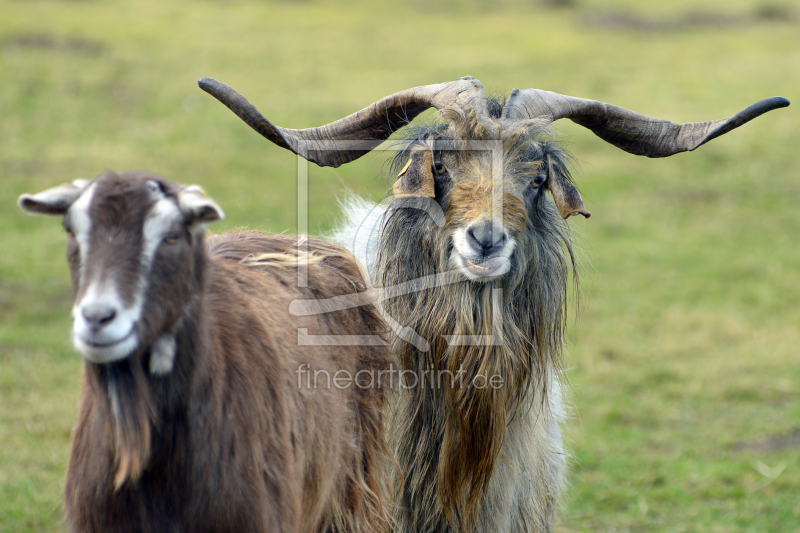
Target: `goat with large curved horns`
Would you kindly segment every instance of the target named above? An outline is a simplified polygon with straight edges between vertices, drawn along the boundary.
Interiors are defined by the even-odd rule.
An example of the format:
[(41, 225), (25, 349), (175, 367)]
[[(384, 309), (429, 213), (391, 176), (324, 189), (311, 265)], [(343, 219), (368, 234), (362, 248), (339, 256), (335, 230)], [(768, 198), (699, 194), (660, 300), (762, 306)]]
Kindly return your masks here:
[[(200, 87), (223, 103), (255, 130), (274, 143), (293, 152), (318, 165), (336, 167), (362, 157), (422, 112), (432, 107), (440, 111), (456, 109), (472, 114), (482, 121), (489, 119), (488, 102), (480, 82), (468, 76), (454, 81), (412, 88), (386, 97), (368, 107), (349, 116), (321, 127), (297, 130), (278, 127), (269, 122), (254, 106), (228, 85), (207, 77), (199, 81)], [(732, 130), (769, 111), (790, 105), (784, 97), (773, 97), (761, 100), (727, 119), (681, 124), (649, 117), (617, 106), (536, 89), (519, 90), (515, 88), (511, 92), (502, 110), (500, 121), (504, 127), (525, 120), (536, 119), (548, 122), (566, 118), (590, 130), (602, 139), (632, 154), (653, 157), (664, 157), (695, 149), (709, 141)], [(578, 214), (591, 216), (584, 208), (577, 191), (570, 181), (557, 173), (550, 178), (549, 186), (559, 211), (564, 218)], [(343, 149), (343, 141), (365, 141), (353, 149)]]
[[(393, 188), (394, 200), (385, 207), (352, 200), (346, 207), (349, 220), (336, 237), (367, 263), (380, 292), (385, 317), (398, 334), (392, 341), (393, 352), (407, 380), (398, 401), (391, 439), (405, 478), (396, 480), (399, 498), (395, 511), (395, 533), (450, 532), (512, 533), (550, 531), (566, 468), (559, 426), (564, 417), (559, 376), (570, 274), (577, 276), (566, 218), (578, 214), (590, 216), (569, 176), (567, 151), (550, 139), (549, 123), (565, 117), (587, 128), (606, 141), (631, 153), (658, 158), (693, 149), (772, 109), (789, 105), (786, 99), (775, 97), (760, 101), (728, 119), (678, 125), (606, 104), (538, 90), (513, 90), (505, 100), (486, 97), (479, 82), (471, 78), (410, 89), (391, 95), (348, 117), (319, 128), (293, 130), (276, 127), (230, 87), (205, 77), (199, 85), (233, 110), (244, 121), (273, 142), (321, 166), (337, 166), (361, 157), (430, 106), (438, 109), (446, 122), (406, 128), (392, 164), (399, 173)], [(549, 189), (557, 211), (542, 192)]]
[[(327, 145), (329, 141), (354, 140), (375, 141), (375, 146), (427, 109), (433, 107), (441, 111), (455, 106), (472, 109), (480, 116), (488, 116), (487, 100), (479, 81), (467, 76), (451, 82), (412, 88), (386, 97), (366, 108), (342, 119), (321, 127), (298, 130), (282, 128), (272, 124), (248, 101), (229, 86), (210, 78), (203, 78), (198, 82), (200, 87), (223, 103), (249, 125), (269, 140), (321, 166), (337, 167), (365, 155), (365, 150), (341, 151)], [(782, 97), (766, 98), (746, 108), (730, 118), (704, 122), (679, 124), (653, 118), (605, 103), (562, 95), (537, 89), (512, 89), (502, 112), (502, 121), (515, 121), (540, 118), (550, 121), (566, 118), (593, 131), (600, 138), (632, 154), (653, 157), (664, 157), (695, 149), (709, 141), (732, 130), (769, 111), (788, 106), (790, 101)]]

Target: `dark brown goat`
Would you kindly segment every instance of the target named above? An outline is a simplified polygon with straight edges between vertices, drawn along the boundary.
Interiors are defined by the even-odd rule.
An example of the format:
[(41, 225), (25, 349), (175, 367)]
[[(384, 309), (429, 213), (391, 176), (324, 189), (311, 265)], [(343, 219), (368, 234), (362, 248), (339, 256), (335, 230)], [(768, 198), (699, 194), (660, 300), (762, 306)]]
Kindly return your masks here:
[[(65, 509), (69, 530), (77, 532), (376, 532), (386, 529), (389, 513), (385, 484), (387, 451), (381, 428), (385, 391), (378, 386), (359, 386), (358, 380), (320, 381), (319, 376), (372, 376), (389, 368), (390, 356), (380, 336), (381, 319), (367, 307), (308, 317), (291, 317), (288, 310), (291, 300), (327, 298), (365, 288), (359, 270), (345, 249), (316, 240), (307, 241), (307, 253), (297, 254), (298, 238), (249, 232), (218, 235), (205, 244), (204, 225), (223, 216), (221, 209), (197, 187), (183, 187), (154, 175), (137, 173), (106, 173), (91, 182), (81, 181), (20, 198), (20, 205), (29, 212), (63, 215), (74, 290), (73, 343), (86, 359), (80, 410), (75, 428), (65, 492)], [(376, 334), (356, 347), (302, 341), (299, 335), (365, 334)], [(307, 285), (298, 288), (298, 266), (307, 267)], [(314, 385), (302, 375), (314, 371)]]

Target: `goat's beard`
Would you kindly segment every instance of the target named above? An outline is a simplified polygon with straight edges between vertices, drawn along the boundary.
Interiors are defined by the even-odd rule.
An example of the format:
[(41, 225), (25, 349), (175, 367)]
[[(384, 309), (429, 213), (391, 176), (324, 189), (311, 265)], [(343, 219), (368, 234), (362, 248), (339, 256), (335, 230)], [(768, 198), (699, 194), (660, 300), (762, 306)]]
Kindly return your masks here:
[[(559, 364), (563, 334), (563, 320), (568, 268), (562, 246), (567, 242), (558, 232), (534, 236), (528, 251), (524, 245), (514, 253), (525, 258), (529, 264), (515, 263), (508, 274), (493, 281), (477, 282), (461, 280), (436, 286), (435, 275), (454, 275), (443, 270), (448, 261), (451, 247), (444, 230), (437, 231), (411, 212), (391, 211), (380, 241), (375, 269), (383, 288), (422, 278), (427, 280), (420, 291), (385, 300), (384, 308), (393, 319), (412, 329), (431, 344), (426, 353), (396, 337), (393, 348), (403, 371), (411, 372), (413, 383), (406, 379), (403, 388), (408, 388), (398, 410), (395, 440), (398, 460), (405, 475), (400, 506), (426, 513), (435, 521), (434, 511), (440, 511), (454, 529), (464, 530), (474, 519), (502, 449), (509, 423), (520, 409), (531, 406), (524, 402), (532, 386), (543, 401), (547, 396), (545, 388)], [(447, 342), (450, 335), (482, 336), (461, 344)], [(435, 526), (416, 522), (415, 527)]]
[(113, 486), (118, 489), (127, 481), (135, 482), (141, 475), (147, 464), (151, 449), (151, 432), (156, 413), (145, 370), (140, 357), (134, 355), (125, 359), (104, 365), (98, 365), (87, 363), (85, 371), (89, 386), (103, 392), (93, 396), (102, 399), (95, 408), (106, 412), (102, 419), (107, 420), (109, 425), (105, 430), (111, 439), (116, 469)]

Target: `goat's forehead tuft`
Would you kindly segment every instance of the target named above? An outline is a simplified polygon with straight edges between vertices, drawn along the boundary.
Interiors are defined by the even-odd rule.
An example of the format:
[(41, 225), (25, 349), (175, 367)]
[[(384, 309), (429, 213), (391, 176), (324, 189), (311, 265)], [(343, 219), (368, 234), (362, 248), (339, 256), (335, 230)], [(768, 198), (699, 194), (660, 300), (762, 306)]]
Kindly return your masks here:
[[(117, 174), (109, 172), (97, 178), (73, 205), (68, 214), (69, 221), (79, 221), (75, 230), (89, 227), (101, 230), (117, 230), (125, 228), (135, 231), (153, 217), (159, 220), (157, 226), (163, 227), (183, 221), (178, 204), (175, 185), (155, 175), (127, 173)], [(91, 223), (80, 224), (85, 220)]]

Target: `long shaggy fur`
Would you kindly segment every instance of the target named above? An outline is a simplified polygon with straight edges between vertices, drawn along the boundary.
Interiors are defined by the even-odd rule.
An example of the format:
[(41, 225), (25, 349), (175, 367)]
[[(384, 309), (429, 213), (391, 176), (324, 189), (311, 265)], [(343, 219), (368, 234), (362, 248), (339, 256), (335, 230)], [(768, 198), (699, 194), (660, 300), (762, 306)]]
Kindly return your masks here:
[[(503, 532), (548, 532), (563, 478), (564, 458), (558, 425), (565, 418), (559, 375), (570, 273), (576, 279), (569, 228), (542, 193), (532, 198), (519, 195), (504, 202), (504, 217), (513, 216), (517, 201), (520, 220), (511, 270), (497, 281), (479, 282), (465, 280), (448, 266), (452, 245), (452, 230), (461, 224), (461, 211), (476, 208), (466, 192), (481, 184), (453, 179), (454, 183), (437, 183), (436, 197), (448, 220), (441, 228), (423, 211), (389, 205), (373, 232), (345, 230), (338, 235), (346, 245), (368, 252), (372, 242), (377, 243), (372, 271), (374, 282), (389, 295), (393, 286), (422, 278), (422, 290), (384, 300), (383, 307), (395, 321), (412, 328), (431, 344), (425, 352), (396, 337), (392, 346), (401, 368), (420, 378), (407, 383), (394, 413), (393, 431), (394, 447), (406, 479), (398, 481), (400, 497), (396, 514), (397, 533), (458, 531)], [(566, 173), (567, 154), (549, 139), (545, 125), (530, 120), (507, 131), (454, 110), (449, 114), (450, 125), (438, 124), (407, 129), (393, 163), (394, 172), (404, 164), (415, 145), (435, 143), (436, 160), (449, 158), (449, 165), (469, 174), (471, 166), (485, 173), (486, 160), (459, 149), (458, 140), (503, 140), (505, 190), (515, 192), (550, 158)], [(446, 337), (453, 335), (494, 335), (495, 342), (472, 345), (450, 345)], [(350, 202), (350, 228), (367, 209), (361, 202)], [(504, 386), (497, 388), (475, 386), (491, 376), (499, 376)], [(446, 283), (432, 283), (436, 275), (453, 277)], [(493, 99), (491, 108), (498, 114), (502, 103)]]

